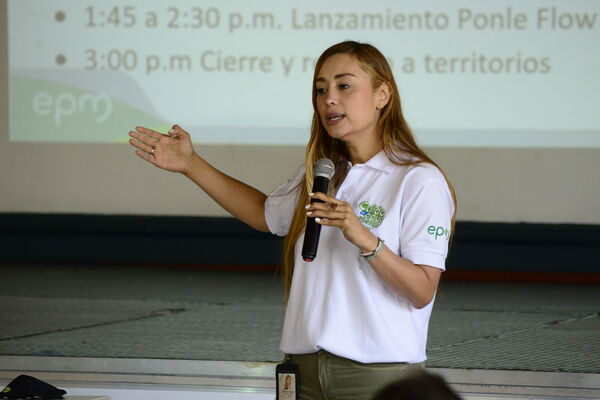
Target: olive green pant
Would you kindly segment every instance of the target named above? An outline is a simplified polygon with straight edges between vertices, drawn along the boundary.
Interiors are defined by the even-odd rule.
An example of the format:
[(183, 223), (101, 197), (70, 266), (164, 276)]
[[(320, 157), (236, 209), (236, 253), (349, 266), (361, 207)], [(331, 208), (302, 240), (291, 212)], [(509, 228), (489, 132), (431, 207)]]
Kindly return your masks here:
[(413, 371), (425, 368), (423, 363), (414, 364), (400, 363), (374, 363), (364, 364), (331, 354), (322, 350), (316, 353), (297, 355), (286, 355), (285, 361), (298, 366), (300, 373), (300, 399), (305, 400), (370, 400), (379, 389)]

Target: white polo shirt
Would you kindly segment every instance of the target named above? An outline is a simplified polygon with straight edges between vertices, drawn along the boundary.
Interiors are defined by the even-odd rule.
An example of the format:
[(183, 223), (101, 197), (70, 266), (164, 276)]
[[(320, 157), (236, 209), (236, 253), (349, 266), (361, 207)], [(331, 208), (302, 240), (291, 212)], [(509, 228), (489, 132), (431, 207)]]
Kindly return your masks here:
[[(280, 348), (284, 353), (297, 354), (312, 353), (322, 349), (334, 354), (364, 363), (383, 362), (423, 362), (426, 358), (427, 329), (433, 302), (421, 309), (415, 309), (406, 298), (391, 289), (361, 256), (358, 248), (346, 240), (338, 228), (322, 226), (317, 258), (309, 263), (302, 260), (301, 251), (304, 235), (300, 236), (296, 245), (296, 260), (289, 300), (287, 306)], [(364, 164), (352, 165), (343, 183), (337, 191), (336, 198), (351, 204), (362, 223), (383, 240), (390, 250), (415, 264), (424, 264), (444, 270), (454, 202), (442, 173), (434, 165), (399, 166), (390, 162), (383, 150)], [(304, 172), (303, 167), (298, 170), (293, 178), (270, 193), (265, 204), (266, 221), (271, 232), (284, 237), (288, 232)]]

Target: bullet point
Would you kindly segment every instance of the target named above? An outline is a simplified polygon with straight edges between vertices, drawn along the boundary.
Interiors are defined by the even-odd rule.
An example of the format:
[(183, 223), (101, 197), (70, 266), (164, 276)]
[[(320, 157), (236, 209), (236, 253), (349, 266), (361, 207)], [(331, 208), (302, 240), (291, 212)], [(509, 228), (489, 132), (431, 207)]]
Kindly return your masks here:
[(62, 54), (58, 54), (60, 55), (57, 55), (55, 60), (58, 65), (64, 65), (66, 62), (66, 57)]
[(55, 17), (56, 21), (61, 22), (65, 20), (66, 16), (64, 12), (62, 11), (57, 11), (55, 15)]

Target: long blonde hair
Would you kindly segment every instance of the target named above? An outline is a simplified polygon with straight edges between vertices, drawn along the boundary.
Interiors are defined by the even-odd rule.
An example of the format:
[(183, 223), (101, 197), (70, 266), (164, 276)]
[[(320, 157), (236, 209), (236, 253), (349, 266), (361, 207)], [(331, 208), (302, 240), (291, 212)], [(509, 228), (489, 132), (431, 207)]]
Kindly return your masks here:
[[(372, 45), (350, 41), (346, 41), (334, 45), (323, 52), (315, 65), (312, 90), (313, 115), (310, 138), (306, 148), (305, 161), (306, 168), (304, 181), (299, 188), (298, 201), (284, 245), (283, 276), (285, 291), (285, 301), (289, 297), (295, 261), (295, 246), (306, 225), (306, 211), (304, 207), (310, 201), (308, 196), (313, 184), (313, 166), (319, 158), (329, 158), (337, 167), (332, 186), (337, 187), (345, 176), (348, 154), (344, 143), (329, 136), (319, 117), (316, 101), (317, 96), (315, 82), (322, 66), (329, 57), (336, 54), (348, 54), (353, 56), (370, 77), (373, 90), (385, 83), (390, 87), (390, 97), (388, 102), (380, 111), (377, 129), (382, 136), (383, 150), (390, 161), (398, 165), (413, 165), (425, 162), (435, 165), (444, 175), (449, 186), (456, 211), (456, 199), (453, 187), (441, 168), (420, 149), (402, 114), (400, 99), (396, 83), (391, 69), (384, 55)], [(452, 218), (451, 232), (454, 232), (455, 212)]]

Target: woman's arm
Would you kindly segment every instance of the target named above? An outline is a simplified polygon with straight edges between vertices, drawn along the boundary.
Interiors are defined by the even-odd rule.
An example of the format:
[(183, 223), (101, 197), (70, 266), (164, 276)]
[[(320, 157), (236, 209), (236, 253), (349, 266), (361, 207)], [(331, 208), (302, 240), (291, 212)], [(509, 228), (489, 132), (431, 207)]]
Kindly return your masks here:
[(200, 157), (194, 154), (190, 167), (184, 175), (194, 182), (222, 207), (232, 215), (243, 222), (260, 231), (269, 232), (265, 217), (265, 201), (267, 196), (258, 190), (221, 172), (213, 167)]
[[(442, 270), (438, 268), (425, 265), (417, 265), (395, 254), (385, 245), (376, 257), (372, 258), (369, 262), (373, 268), (386, 283), (406, 297), (415, 308), (419, 309), (424, 307), (432, 301), (437, 289)], [(373, 250), (377, 244), (377, 239), (375, 236), (375, 246), (365, 252)]]
[(137, 148), (136, 153), (139, 157), (162, 169), (183, 174), (194, 182), (224, 209), (243, 222), (260, 231), (268, 232), (268, 228), (265, 218), (265, 201), (267, 196), (258, 190), (225, 174), (213, 167), (194, 152), (190, 135), (176, 124), (167, 135), (142, 127), (136, 127), (135, 131), (128, 132), (131, 138), (130, 143)]
[[(422, 308), (431, 302), (436, 292), (441, 274), (441, 269), (425, 265), (417, 265), (397, 255), (384, 245), (378, 255), (369, 261), (372, 267), (389, 286), (408, 299), (415, 308)], [(338, 227), (349, 241), (358, 247), (362, 253), (368, 253), (374, 250), (378, 244), (378, 238), (361, 223), (350, 204), (321, 193), (315, 193), (312, 197), (323, 201), (323, 203), (314, 202), (307, 206), (307, 210), (310, 216), (318, 217), (317, 222), (322, 225)]]

